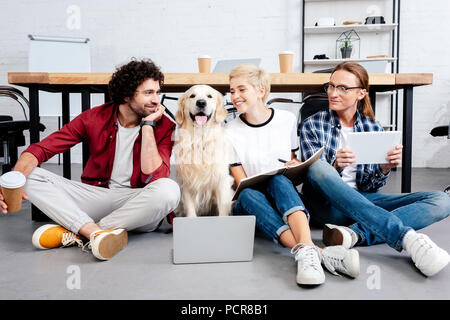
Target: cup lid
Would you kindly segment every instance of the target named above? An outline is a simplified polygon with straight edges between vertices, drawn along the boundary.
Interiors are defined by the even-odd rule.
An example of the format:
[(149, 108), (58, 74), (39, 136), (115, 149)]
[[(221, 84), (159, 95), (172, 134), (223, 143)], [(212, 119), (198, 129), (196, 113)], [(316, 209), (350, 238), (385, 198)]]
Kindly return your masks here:
[(278, 54), (294, 54), (294, 52), (292, 51), (282, 51)]
[(207, 55), (202, 55), (198, 56), (198, 58), (211, 58), (211, 56)]
[(5, 188), (12, 189), (21, 187), (26, 184), (26, 179), (24, 175), (20, 172), (18, 171), (11, 171), (4, 174), (0, 177), (0, 186), (4, 187)]

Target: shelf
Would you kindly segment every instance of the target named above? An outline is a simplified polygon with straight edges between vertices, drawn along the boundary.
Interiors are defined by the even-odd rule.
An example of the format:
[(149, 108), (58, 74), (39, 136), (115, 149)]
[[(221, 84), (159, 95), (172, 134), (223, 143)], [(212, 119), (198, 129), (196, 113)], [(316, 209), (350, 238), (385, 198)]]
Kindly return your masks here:
[(397, 60), (396, 58), (374, 58), (370, 59), (364, 58), (360, 58), (362, 59), (323, 59), (309, 60), (305, 60), (304, 63), (306, 65), (334, 65), (347, 61), (363, 62), (378, 61), (382, 61), (393, 62)]
[(305, 26), (304, 30), (305, 34), (328, 34), (341, 33), (345, 31), (348, 31), (352, 29), (359, 33), (367, 33), (371, 32), (375, 33), (384, 32), (389, 32), (395, 29), (399, 25), (396, 23), (392, 24), (367, 24), (369, 25), (361, 24), (346, 25), (328, 26)]

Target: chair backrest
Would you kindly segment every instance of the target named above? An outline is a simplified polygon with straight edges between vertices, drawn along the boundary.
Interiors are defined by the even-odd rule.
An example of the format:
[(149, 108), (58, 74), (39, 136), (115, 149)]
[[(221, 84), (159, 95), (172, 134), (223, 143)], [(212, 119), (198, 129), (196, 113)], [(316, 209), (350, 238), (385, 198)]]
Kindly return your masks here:
[[(273, 98), (269, 100), (266, 102), (267, 106), (274, 107), (272, 108), (284, 110), (290, 112), (294, 114), (297, 119), (302, 106), (303, 102), (299, 101), (295, 101), (292, 99), (288, 98), (284, 98), (276, 97), (278, 98)], [(297, 121), (298, 123), (298, 118)]]
[(303, 122), (304, 120), (318, 112), (326, 110), (329, 108), (329, 104), (327, 94), (325, 93), (315, 93), (313, 94), (307, 95), (303, 100), (303, 105), (301, 109), (300, 110), (300, 122)]
[[(304, 120), (318, 112), (326, 110), (329, 108), (328, 97), (326, 92), (318, 92), (314, 93), (303, 94), (303, 101), (304, 105), (300, 111), (299, 117), (298, 130), (300, 130), (300, 125)], [(313, 73), (331, 73), (334, 68), (329, 68), (313, 71)]]
[(12, 116), (4, 115), (0, 115), (0, 122), (8, 121), (12, 121), (13, 119), (13, 117)]
[[(28, 120), (27, 113), (25, 108), (23, 104), (24, 102), (27, 106), (27, 107), (29, 111), (29, 101), (25, 98), (23, 94), (19, 89), (9, 86), (0, 86), (0, 97), (4, 97), (14, 99), (20, 105), (24, 115), (25, 120)], [(9, 121), (7, 120), (2, 120), (5, 121)], [(13, 120), (12, 117), (11, 120)]]

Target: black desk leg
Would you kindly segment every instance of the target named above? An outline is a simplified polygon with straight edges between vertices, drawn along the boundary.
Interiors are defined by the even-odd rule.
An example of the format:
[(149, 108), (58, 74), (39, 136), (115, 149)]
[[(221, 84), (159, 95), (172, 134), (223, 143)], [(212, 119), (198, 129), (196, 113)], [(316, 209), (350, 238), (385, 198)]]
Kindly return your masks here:
[[(39, 111), (39, 91), (37, 86), (30, 86), (29, 91), (29, 96), (30, 108), (29, 112), (30, 124), (30, 144), (36, 143), (40, 141), (39, 122), (40, 122)], [(47, 221), (50, 219), (40, 211), (37, 207), (32, 204), (31, 209), (32, 221)]]
[(404, 87), (403, 108), (403, 133), (402, 131), (403, 139), (402, 162), (402, 168), (401, 189), (402, 193), (407, 193), (411, 192), (411, 180), (412, 152), (412, 127), (413, 105), (413, 87)]
[(37, 87), (35, 86), (30, 86), (29, 91), (29, 96), (30, 108), (29, 112), (30, 124), (30, 144), (32, 144), (40, 141), (39, 126), (39, 120), (40, 122), (39, 113), (39, 92)]
[[(70, 122), (70, 95), (68, 91), (63, 91), (62, 94), (62, 122), (63, 126), (68, 123)], [(70, 148), (69, 150), (63, 153), (63, 177), (64, 177), (70, 180), (71, 178), (71, 153)]]
[(374, 114), (375, 116), (376, 104), (376, 92), (374, 90), (370, 90), (369, 92), (369, 96), (372, 107)]
[[(89, 89), (83, 89), (81, 92), (82, 108), (82, 112), (83, 112), (90, 109), (91, 101), (90, 93)], [(83, 142), (82, 145), (82, 157), (83, 157), (82, 161), (83, 169), (84, 169), (86, 165), (90, 155), (89, 146), (87, 142)]]

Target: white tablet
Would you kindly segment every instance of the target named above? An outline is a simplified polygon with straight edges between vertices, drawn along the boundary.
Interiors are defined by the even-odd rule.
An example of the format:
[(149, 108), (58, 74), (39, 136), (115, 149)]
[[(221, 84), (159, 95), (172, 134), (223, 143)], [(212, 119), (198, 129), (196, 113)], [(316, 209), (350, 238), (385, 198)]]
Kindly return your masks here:
[(389, 163), (386, 161), (387, 153), (401, 143), (402, 136), (401, 131), (384, 131), (380, 132), (352, 132), (348, 134), (348, 138), (347, 147), (350, 148), (355, 155), (355, 164), (376, 164)]

